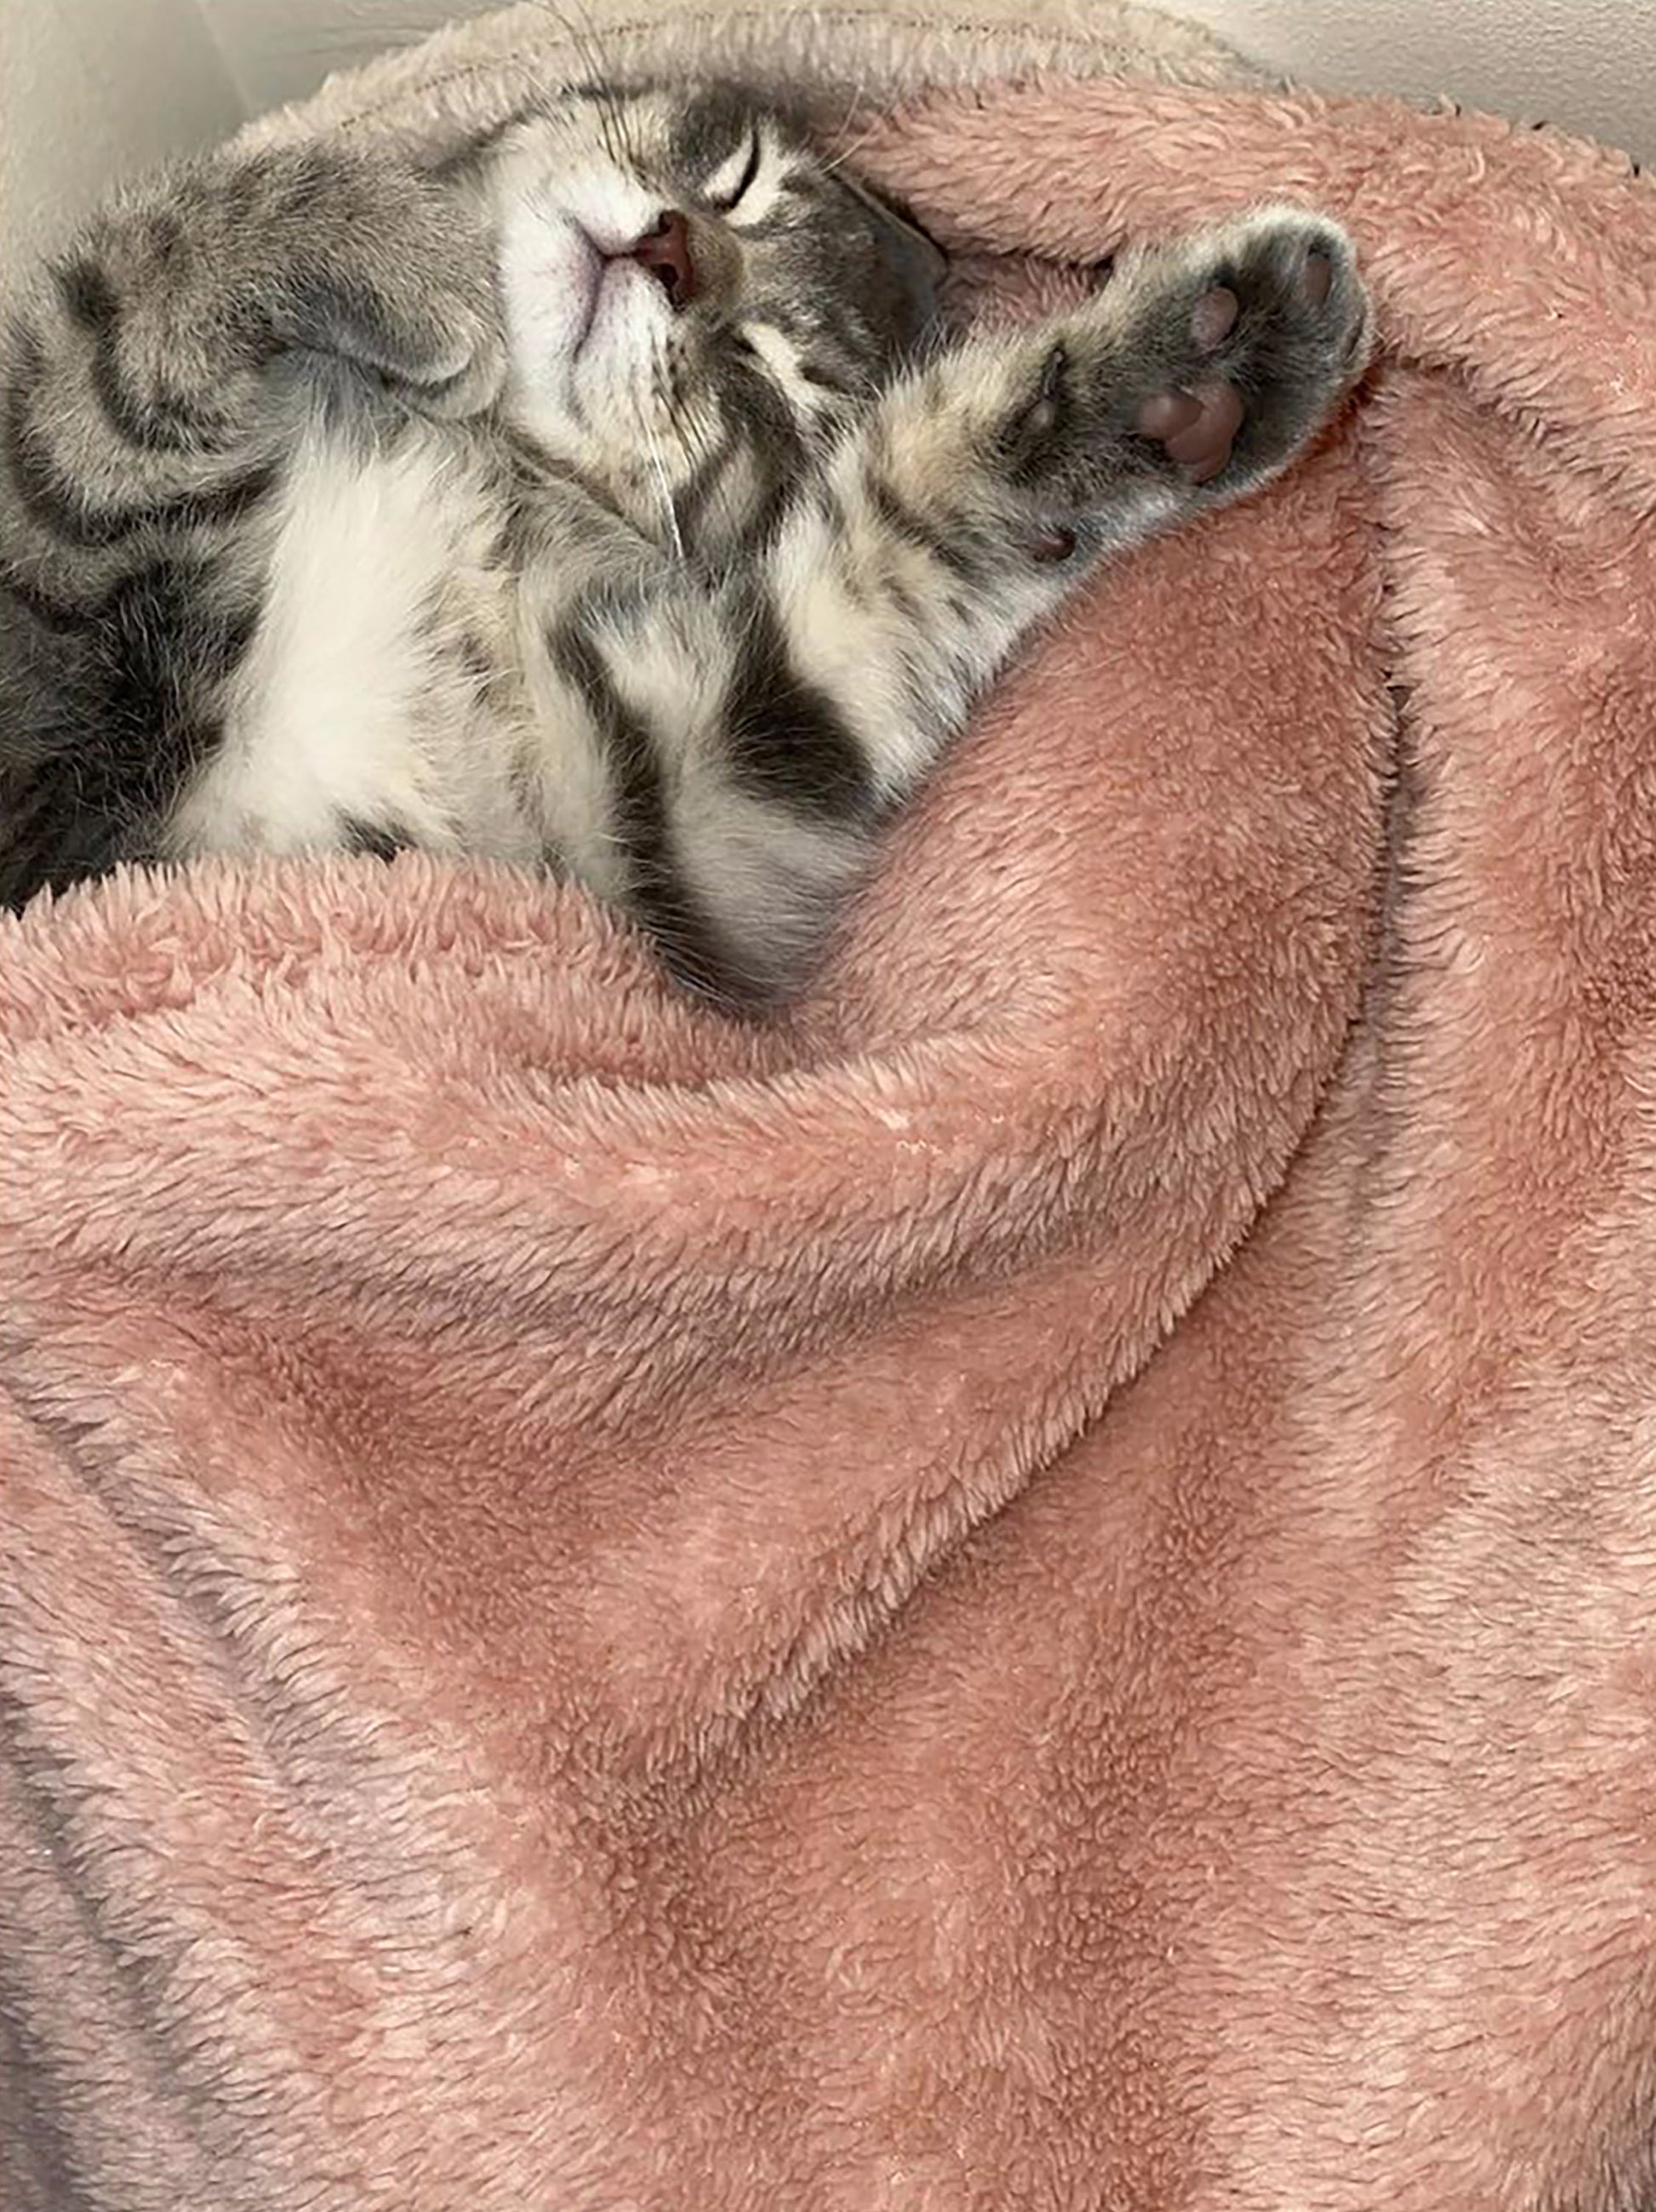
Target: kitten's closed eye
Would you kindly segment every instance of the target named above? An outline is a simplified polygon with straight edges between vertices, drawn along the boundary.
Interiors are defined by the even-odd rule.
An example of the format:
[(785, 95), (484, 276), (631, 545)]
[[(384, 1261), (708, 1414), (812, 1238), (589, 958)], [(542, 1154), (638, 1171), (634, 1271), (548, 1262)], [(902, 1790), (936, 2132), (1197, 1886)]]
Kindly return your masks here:
[(734, 214), (758, 179), (764, 155), (763, 136), (756, 124), (750, 131), (746, 140), (704, 182), (701, 195), (709, 210), (727, 216)]

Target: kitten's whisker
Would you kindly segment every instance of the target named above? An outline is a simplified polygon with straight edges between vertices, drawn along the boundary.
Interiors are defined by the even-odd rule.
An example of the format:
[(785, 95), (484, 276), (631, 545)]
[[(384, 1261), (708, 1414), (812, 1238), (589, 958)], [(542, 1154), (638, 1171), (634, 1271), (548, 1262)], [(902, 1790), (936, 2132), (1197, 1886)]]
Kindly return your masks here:
[(653, 427), (647, 423), (644, 428), (649, 464), (660, 495), (661, 509), (674, 558), (680, 563), (685, 562), (685, 552), (676, 507), (659, 441)]
[(578, 23), (556, 0), (534, 0), (542, 11), (555, 21), (569, 40), (579, 64), (588, 72), (588, 86), (598, 112), (600, 131), (607, 153), (618, 167), (636, 167), (637, 149), (631, 138), (624, 103), (616, 90), (601, 40), (588, 15)]
[[(822, 166), (828, 173), (837, 173), (854, 161), (856, 155), (870, 141), (880, 128), (891, 120), (901, 102), (893, 101), (871, 114), (859, 137), (834, 154), (823, 156)], [(845, 121), (855, 112), (862, 94), (860, 87), (846, 110)]]
[[(862, 111), (868, 82), (866, 62), (855, 86), (847, 97), (839, 119), (833, 128), (831, 136), (836, 141), (849, 128), (855, 117)], [(831, 173), (843, 165), (845, 155), (831, 156), (824, 153), (823, 159), (825, 167)], [(862, 139), (853, 143), (866, 143), (868, 133), (865, 130)]]

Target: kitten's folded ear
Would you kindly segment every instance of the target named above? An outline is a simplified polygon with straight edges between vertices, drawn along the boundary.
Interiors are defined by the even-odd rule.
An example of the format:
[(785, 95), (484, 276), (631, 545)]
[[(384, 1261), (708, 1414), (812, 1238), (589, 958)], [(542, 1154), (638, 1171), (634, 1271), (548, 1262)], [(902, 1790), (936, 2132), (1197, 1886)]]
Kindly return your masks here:
[(948, 269), (947, 255), (927, 233), (910, 208), (894, 197), (875, 190), (861, 179), (840, 172), (842, 180), (876, 221), (886, 238), (887, 261), (905, 296), (910, 326), (903, 342), (907, 348), (925, 344), (935, 333), (940, 319), (939, 289)]
[(861, 179), (841, 172), (843, 180), (860, 199), (895, 233), (907, 251), (914, 254), (918, 271), (923, 274), (933, 289), (941, 283), (949, 265), (947, 253), (928, 233), (911, 207), (896, 195), (873, 187)]

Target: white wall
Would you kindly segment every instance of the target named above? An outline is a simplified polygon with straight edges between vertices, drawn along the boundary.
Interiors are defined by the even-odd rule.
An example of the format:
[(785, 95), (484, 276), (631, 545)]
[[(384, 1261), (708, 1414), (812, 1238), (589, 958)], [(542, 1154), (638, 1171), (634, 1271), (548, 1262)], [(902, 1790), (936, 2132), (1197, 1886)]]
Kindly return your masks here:
[[(1427, 96), (1445, 91), (1470, 105), (1552, 121), (1656, 159), (1656, 0), (1177, 0), (1171, 11), (1200, 21), (1270, 65), (1313, 83)], [(481, 11), (478, 0), (213, 0), (200, 2), (249, 103), (259, 107), (310, 91), (327, 71), (458, 14)], [(581, 0), (566, 0), (568, 15), (579, 24)]]
[[(1656, 0), (1179, 0), (1175, 12), (1207, 26), (1262, 61), (1325, 88), (1396, 92), (1416, 98), (1446, 93), (1465, 104), (1593, 136), (1656, 162)], [(258, 5), (258, 0), (227, 0), (230, 6)]]
[(113, 178), (227, 133), (243, 118), (241, 100), (194, 0), (0, 0), (0, 287), (43, 245), (89, 204)]
[[(330, 71), (393, 46), (413, 43), (422, 33), (455, 18), (487, 12), (505, 0), (198, 0), (250, 109), (255, 112), (311, 92)], [(567, 13), (578, 24), (582, 0), (568, 0)]]

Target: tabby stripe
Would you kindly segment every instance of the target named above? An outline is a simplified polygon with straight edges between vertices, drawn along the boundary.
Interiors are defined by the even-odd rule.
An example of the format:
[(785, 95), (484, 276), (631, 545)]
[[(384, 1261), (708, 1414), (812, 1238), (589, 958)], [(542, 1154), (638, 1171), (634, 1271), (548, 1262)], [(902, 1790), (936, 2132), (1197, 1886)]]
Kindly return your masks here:
[(144, 451), (187, 451), (196, 449), (212, 431), (222, 429), (222, 416), (215, 410), (199, 409), (182, 398), (161, 396), (143, 400), (129, 392), (119, 363), (118, 328), (121, 311), (119, 297), (106, 270), (88, 257), (82, 257), (52, 270), (54, 282), (70, 319), (93, 340), (91, 374), (94, 391), (112, 427), (125, 441)]
[(721, 411), (728, 420), (744, 424), (751, 434), (743, 453), (753, 467), (757, 494), (744, 526), (744, 536), (757, 544), (774, 525), (789, 489), (806, 466), (807, 447), (793, 410), (770, 373), (755, 356), (751, 361), (733, 354), (719, 365), (715, 378)]
[[(100, 659), (108, 659), (113, 646), (132, 623), (130, 609), (166, 609), (174, 625), (169, 631), (162, 623), (167, 648), (192, 673), (214, 684), (228, 678), (242, 661), (259, 624), (257, 605), (232, 613), (210, 613), (199, 601), (206, 570), (204, 563), (163, 561), (123, 577), (100, 598), (88, 604), (61, 600), (13, 575), (0, 577), (0, 590), (49, 634), (67, 638), (87, 633)], [(135, 627), (148, 645), (157, 628), (155, 615), (149, 611)]]
[(222, 741), (216, 710), (219, 689), (247, 648), (257, 623), (256, 612), (245, 610), (216, 617), (203, 614), (205, 565), (198, 562), (162, 562), (119, 582), (97, 612), (95, 659), (89, 656), (72, 678), (72, 710), (60, 729), (45, 732), (45, 756), (5, 781), (7, 835), (0, 845), (0, 903), (18, 908), (45, 886), (58, 889), (105, 872), (119, 861), (154, 858), (162, 848), (161, 830), (185, 784)]
[(381, 825), (348, 815), (340, 817), (340, 833), (346, 850), (356, 856), (370, 857), (386, 864), (393, 861), (399, 853), (408, 848), (409, 840), (393, 827)]
[(101, 602), (88, 606), (55, 599), (14, 576), (0, 577), (0, 590), (20, 607), (37, 625), (53, 635), (67, 636), (94, 628), (105, 618), (105, 610)]
[[(76, 774), (73, 762), (57, 756), (28, 769), (22, 781), (8, 779), (3, 787), (9, 834), (0, 849), (0, 908), (18, 913), (43, 889), (60, 893), (74, 884), (106, 875), (122, 861), (151, 858), (150, 848), (137, 838), (130, 800), (119, 811), (95, 815), (85, 802), (86, 780)], [(91, 796), (123, 801), (126, 796), (93, 784)]]
[(597, 646), (574, 622), (560, 627), (548, 640), (554, 665), (581, 696), (605, 749), (612, 781), (615, 827), (630, 860), (630, 888), (633, 905), (672, 971), (683, 981), (702, 989), (721, 993), (728, 981), (713, 933), (679, 868), (673, 846), (659, 757), (648, 725), (624, 702)]
[(864, 477), (868, 499), (877, 519), (893, 535), (928, 556), (965, 581), (982, 581), (988, 564), (974, 554), (963, 532), (953, 533), (920, 514), (904, 499), (885, 473), (870, 470)]
[(41, 448), (39, 434), (30, 417), (30, 404), (44, 369), (36, 349), (34, 359), (13, 388), (4, 425), (5, 456), (23, 505), (40, 527), (66, 542), (90, 548), (108, 548), (148, 528), (227, 524), (238, 519), (264, 498), (277, 477), (275, 464), (261, 462), (210, 488), (117, 508), (90, 503), (74, 496)]
[(843, 398), (853, 397), (853, 387), (845, 379), (836, 375), (808, 356), (801, 356), (795, 363), (795, 373), (807, 385)]
[(726, 700), (727, 742), (734, 781), (749, 796), (784, 807), (796, 815), (839, 823), (866, 821), (874, 811), (875, 797), (864, 753), (827, 692), (798, 676), (782, 623), (770, 597), (760, 592), (745, 606), (737, 656)]

